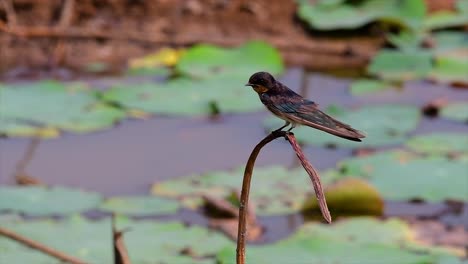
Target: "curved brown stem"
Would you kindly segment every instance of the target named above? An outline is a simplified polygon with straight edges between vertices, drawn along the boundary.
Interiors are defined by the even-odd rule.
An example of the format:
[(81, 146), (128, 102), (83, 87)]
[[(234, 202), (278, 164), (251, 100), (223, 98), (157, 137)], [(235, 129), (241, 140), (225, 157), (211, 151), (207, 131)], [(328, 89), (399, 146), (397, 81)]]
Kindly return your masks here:
[(245, 264), (245, 247), (246, 225), (246, 220), (249, 194), (250, 190), (250, 184), (253, 170), (256, 159), (260, 151), (266, 144), (279, 137), (284, 137), (287, 132), (283, 131), (273, 131), (259, 143), (256, 146), (253, 150), (248, 160), (245, 168), (242, 187), (240, 200), (239, 211), (238, 235), (237, 238), (236, 264)]
[(286, 131), (273, 131), (259, 143), (256, 146), (253, 150), (247, 162), (244, 173), (239, 209), (239, 216), (238, 231), (236, 255), (236, 264), (245, 264), (245, 248), (246, 226), (247, 211), (251, 179), (254, 166), (256, 159), (261, 149), (268, 143), (279, 137), (284, 137), (291, 145), (306, 171), (309, 175), (313, 183), (316, 196), (319, 201), (320, 208), (323, 216), (329, 224), (332, 220), (327, 205), (318, 174), (305, 157), (294, 136), (294, 134)]

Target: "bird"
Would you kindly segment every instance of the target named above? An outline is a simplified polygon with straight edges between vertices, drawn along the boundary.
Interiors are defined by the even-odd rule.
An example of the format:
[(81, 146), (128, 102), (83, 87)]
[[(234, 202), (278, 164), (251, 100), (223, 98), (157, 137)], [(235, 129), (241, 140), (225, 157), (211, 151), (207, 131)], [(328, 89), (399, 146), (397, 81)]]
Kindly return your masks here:
[(257, 72), (252, 75), (245, 86), (250, 86), (258, 94), (261, 101), (268, 110), (278, 117), (284, 120), (285, 124), (272, 132), (281, 131), (288, 126), (292, 126), (286, 131), (289, 132), (299, 125), (303, 125), (311, 127), (348, 140), (362, 142), (361, 138), (365, 138), (364, 133), (351, 127), (351, 126), (335, 119), (320, 110), (315, 102), (306, 99), (301, 96), (290, 89), (285, 85), (278, 81), (268, 72)]

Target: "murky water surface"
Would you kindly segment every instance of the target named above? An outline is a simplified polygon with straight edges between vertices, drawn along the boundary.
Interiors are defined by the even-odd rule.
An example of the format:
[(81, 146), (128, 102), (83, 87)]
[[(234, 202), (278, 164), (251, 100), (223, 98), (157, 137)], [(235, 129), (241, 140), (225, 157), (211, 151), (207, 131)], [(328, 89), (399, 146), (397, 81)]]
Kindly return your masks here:
[[(100, 192), (107, 195), (147, 194), (152, 183), (171, 178), (216, 170), (229, 169), (244, 165), (252, 149), (266, 134), (262, 126), (263, 120), (271, 114), (265, 111), (255, 113), (232, 115), (223, 115), (218, 121), (207, 118), (183, 118), (155, 117), (149, 120), (128, 120), (107, 131), (83, 135), (67, 134), (57, 139), (41, 141), (27, 169), (28, 173), (46, 183), (77, 187)], [(351, 97), (348, 91), (350, 80), (309, 73), (306, 77), (301, 69), (291, 69), (280, 79), (293, 89), (305, 95), (318, 103), (322, 109), (331, 104), (349, 107), (358, 107), (364, 104), (375, 104), (392, 103), (422, 106), (434, 99), (445, 98), (450, 101), (463, 101), (468, 100), (467, 90), (454, 89), (423, 82), (408, 82), (402, 89), (385, 91), (371, 96)], [(468, 222), (468, 209), (466, 205), (461, 212), (451, 212), (444, 204), (416, 204), (391, 202), (386, 204), (386, 216), (399, 216), (437, 217), (449, 224), (457, 225)], [(29, 139), (0, 139), (0, 184), (13, 184), (13, 174), (17, 163), (22, 157), (30, 141)], [(290, 166), (297, 164), (295, 155), (288, 143), (283, 140), (276, 140), (263, 149), (257, 161), (257, 166), (279, 164)], [(259, 219), (267, 231), (264, 241), (271, 241), (284, 237), (304, 222), (303, 218), (299, 215), (276, 217), (263, 217)], [(352, 150), (342, 149), (330, 149), (310, 146), (304, 148), (305, 153), (312, 163), (320, 170), (334, 167), (336, 162), (352, 154)], [(438, 119), (432, 119), (424, 117), (414, 133), (441, 131), (468, 131), (467, 125)], [(200, 213), (184, 210), (175, 215), (162, 219), (181, 219), (189, 223), (206, 225), (207, 221)], [(94, 81), (99, 85), (106, 86), (116, 79)], [(307, 85), (302, 85), (301, 80), (307, 80)]]

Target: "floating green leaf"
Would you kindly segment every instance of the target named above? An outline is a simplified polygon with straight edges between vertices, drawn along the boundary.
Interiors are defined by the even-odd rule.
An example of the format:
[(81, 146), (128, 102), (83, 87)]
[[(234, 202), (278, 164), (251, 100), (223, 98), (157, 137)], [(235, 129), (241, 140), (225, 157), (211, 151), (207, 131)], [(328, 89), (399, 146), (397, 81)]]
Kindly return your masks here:
[(10, 120), (5, 120), (0, 115), (0, 135), (5, 135), (17, 137), (32, 137), (49, 138), (53, 138), (58, 137), (60, 133), (57, 129), (52, 127), (48, 127), (36, 126), (21, 122)]
[(421, 199), (433, 202), (439, 202), (448, 199), (465, 201), (468, 200), (468, 179), (465, 174), (468, 168), (468, 163), (463, 160), (450, 160), (444, 157), (421, 157), (400, 151), (386, 151), (371, 156), (347, 159), (340, 163), (339, 167), (343, 177), (358, 177), (366, 179), (379, 191), (385, 199), (394, 200)]
[(425, 2), (421, 0), (405, 1), (398, 0), (376, 1), (372, 0), (356, 1), (357, 3), (350, 1), (335, 1), (332, 3), (326, 0), (312, 4), (308, 1), (299, 1), (298, 16), (309, 24), (312, 28), (322, 30), (355, 29), (363, 26), (372, 22), (379, 21), (394, 24), (408, 28), (417, 29), (421, 25), (426, 12)]
[(246, 88), (242, 83), (246, 81), (237, 77), (227, 76), (216, 76), (211, 78), (202, 80), (193, 80), (186, 78), (179, 78), (164, 84), (145, 83), (134, 87), (128, 86), (123, 86), (115, 87), (104, 93), (103, 98), (108, 101), (117, 103), (131, 109), (137, 109), (153, 113), (172, 115), (195, 116), (213, 114), (212, 106), (214, 103), (221, 112), (247, 112), (262, 109), (262, 105), (258, 100), (258, 96), (250, 89)]
[(395, 46), (400, 50), (406, 52), (411, 52), (420, 50), (420, 48), (421, 44), (424, 39), (425, 35), (422, 32), (410, 30), (401, 30), (400, 32), (396, 33), (389, 33), (387, 34), (387, 38), (390, 43)]
[[(215, 260), (212, 256), (227, 246), (232, 246), (234, 243), (226, 237), (202, 227), (195, 226), (187, 227), (183, 224), (178, 222), (159, 223), (155, 222), (132, 221), (127, 224), (121, 226), (132, 230), (125, 233), (124, 238), (132, 263), (193, 263), (197, 264), (206, 263), (214, 264)], [(183, 251), (191, 253), (184, 255)]]
[(448, 105), (442, 108), (441, 113), (440, 113), (442, 117), (453, 120), (463, 122), (468, 122), (468, 103), (462, 102), (456, 102)]
[[(252, 181), (251, 203), (256, 206), (256, 213), (263, 215), (270, 215), (285, 214), (299, 211), (307, 197), (313, 194), (313, 188), (308, 175), (302, 168), (297, 168), (288, 170), (284, 167), (272, 166), (273, 167), (258, 168), (254, 171), (254, 175)], [(179, 199), (185, 205), (191, 207), (197, 207), (201, 205), (201, 195), (207, 195), (222, 199), (227, 197), (234, 191), (239, 189), (242, 183), (243, 167), (230, 172), (214, 172), (203, 175), (197, 175), (163, 182), (155, 184), (152, 189), (153, 194)]]
[(378, 80), (366, 79), (359, 79), (351, 84), (350, 91), (352, 95), (356, 95), (357, 96), (370, 94), (390, 88), (391, 88), (391, 85), (383, 81)]
[[(2, 226), (28, 238), (39, 242), (45, 245), (81, 259), (93, 263), (112, 263), (112, 241), (111, 224), (109, 220), (104, 220), (92, 222), (76, 216), (60, 222), (49, 220), (23, 221), (3, 221)], [(57, 259), (23, 245), (0, 235), (0, 263), (31, 263), (44, 264), (57, 263)], [(36, 205), (39, 207), (47, 207), (43, 205)]]
[(434, 40), (435, 44), (434, 51), (435, 49), (436, 54), (453, 50), (467, 49), (468, 45), (468, 37), (466, 33), (457, 31), (440, 31), (434, 33), (431, 35)]
[(104, 93), (103, 98), (108, 101), (115, 102), (128, 108), (137, 109), (158, 114), (193, 116), (213, 114), (215, 108), (224, 113), (257, 111), (263, 107), (258, 101), (258, 97), (251, 89), (243, 86), (253, 72), (262, 70), (269, 71), (274, 74), (281, 73), (283, 66), (280, 55), (272, 46), (262, 42), (250, 42), (236, 49), (225, 49), (207, 45), (200, 45), (188, 50), (181, 58), (175, 67), (183, 76), (171, 80), (164, 84), (155, 84), (151, 83), (129, 86), (121, 86), (115, 87)]
[(201, 44), (193, 47), (183, 54), (176, 66), (176, 70), (185, 75), (197, 78), (210, 78), (214, 75), (227, 75), (239, 77), (245, 82), (238, 85), (242, 86), (246, 82), (252, 73), (259, 71), (268, 71), (273, 74), (280, 74), (283, 70), (283, 65), (281, 57), (278, 51), (270, 45), (264, 42), (251, 42), (234, 49), (227, 49), (205, 44)]
[[(246, 263), (289, 263), (293, 262), (298, 264), (315, 263), (375, 263), (384, 264), (403, 263), (407, 264), (436, 263), (443, 259), (460, 263), (458, 258), (447, 252), (438, 252), (432, 248), (425, 247), (423, 251), (413, 251), (411, 247), (412, 242), (409, 237), (411, 234), (408, 226), (400, 220), (393, 220), (382, 222), (374, 219), (360, 218), (338, 222), (334, 225), (307, 224), (303, 226), (293, 235), (287, 239), (270, 245), (250, 246), (248, 250)], [(232, 263), (236, 252), (233, 248), (227, 248), (218, 253), (218, 260), (222, 263)]]
[(1, 118), (0, 128), (5, 129), (4, 133), (13, 132), (12, 136), (24, 134), (28, 124), (38, 125), (38, 132), (45, 127), (54, 127), (75, 132), (90, 132), (110, 127), (117, 121), (126, 115), (118, 109), (100, 103), (95, 95), (92, 91), (87, 90), (85, 86), (80, 84), (71, 84), (65, 85), (61, 83), (50, 81), (43, 81), (32, 84), (20, 86), (6, 86), (0, 87), (0, 96), (1, 100), (0, 109)]
[[(128, 228), (123, 237), (131, 259), (132, 263), (179, 263), (214, 264), (215, 260), (211, 257), (224, 247), (234, 244), (222, 235), (207, 230), (201, 227), (189, 227), (177, 222), (170, 222), (164, 223), (144, 221), (134, 221), (118, 219), (118, 230)], [(23, 222), (11, 221), (2, 221), (2, 227), (10, 229), (31, 239), (39, 241), (46, 245), (91, 263), (113, 263), (111, 225), (110, 220), (90, 221), (77, 216), (60, 221), (43, 220)], [(5, 237), (0, 237), (0, 263), (56, 263), (56, 260), (35, 250), (24, 246)], [(184, 250), (191, 254), (183, 254)], [(73, 241), (67, 244), (63, 241)]]
[(464, 152), (468, 153), (468, 136), (464, 133), (459, 133), (442, 132), (438, 133), (434, 133), (422, 135), (418, 135), (411, 138), (406, 144), (409, 148), (418, 152), (433, 154), (441, 154), (460, 153)]
[(79, 190), (62, 187), (55, 187), (49, 188), (41, 186), (27, 186), (23, 187), (9, 186), (0, 186), (0, 211), (9, 211), (27, 214), (28, 215), (40, 216), (51, 215), (65, 215), (85, 211), (97, 207), (101, 201), (101, 197), (96, 193), (86, 192)]
[(435, 59), (435, 65), (433, 69), (429, 74), (429, 78), (436, 80), (442, 83), (458, 84), (468, 86), (468, 48), (464, 54), (460, 54), (460, 57), (448, 56), (437, 56)]
[(432, 67), (431, 59), (431, 55), (429, 52), (423, 51), (403, 52), (394, 50), (382, 50), (373, 57), (371, 62), (367, 69), (369, 73), (377, 76), (383, 79), (397, 81), (404, 81), (424, 77), (429, 73)]
[[(299, 141), (307, 144), (320, 145), (336, 145), (342, 147), (371, 147), (403, 143), (407, 133), (416, 128), (420, 117), (420, 113), (418, 108), (414, 106), (394, 105), (382, 105), (380, 106), (365, 106), (357, 110), (351, 110), (343, 111), (339, 114), (334, 115), (334, 117), (365, 133), (366, 135), (362, 142), (355, 142), (340, 138), (318, 130), (304, 126), (296, 128), (293, 131)], [(271, 130), (280, 127), (284, 122), (276, 118), (271, 118), (266, 121), (267, 130)]]
[(131, 196), (127, 197), (113, 197), (105, 200), (105, 202), (99, 208), (103, 210), (122, 214), (137, 215), (145, 215), (166, 214), (178, 212), (177, 211), (179, 207), (178, 203), (173, 200), (165, 199), (157, 197), (139, 196)]

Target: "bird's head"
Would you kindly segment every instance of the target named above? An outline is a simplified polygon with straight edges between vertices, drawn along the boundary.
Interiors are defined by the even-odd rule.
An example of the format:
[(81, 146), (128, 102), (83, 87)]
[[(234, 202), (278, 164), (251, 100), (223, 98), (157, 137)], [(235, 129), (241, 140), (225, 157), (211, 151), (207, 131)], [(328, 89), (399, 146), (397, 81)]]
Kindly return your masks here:
[(271, 89), (274, 88), (276, 81), (272, 75), (267, 72), (257, 72), (250, 77), (248, 82), (245, 86), (250, 86), (258, 93), (262, 93), (266, 92)]

